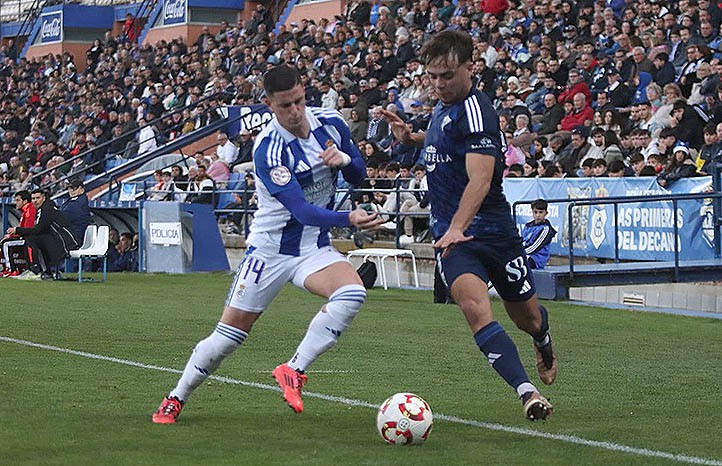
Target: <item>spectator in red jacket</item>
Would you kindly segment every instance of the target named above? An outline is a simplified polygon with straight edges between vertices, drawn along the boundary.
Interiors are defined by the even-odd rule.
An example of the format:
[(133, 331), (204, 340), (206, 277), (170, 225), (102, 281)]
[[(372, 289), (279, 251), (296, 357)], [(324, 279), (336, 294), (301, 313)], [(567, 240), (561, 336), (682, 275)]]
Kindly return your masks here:
[[(15, 234), (6, 234), (0, 241), (4, 263), (3, 277), (16, 276), (20, 274), (20, 270), (15, 262), (14, 258), (18, 257), (29, 263), (28, 250), (24, 239)], [(14, 197), (16, 209), (21, 212), (20, 227), (27, 228), (33, 227), (35, 223), (36, 209), (31, 200), (31, 193), (26, 190), (22, 190), (15, 193)]]
[(584, 94), (580, 92), (574, 95), (573, 102), (574, 109), (571, 113), (562, 118), (559, 128), (563, 131), (572, 131), (577, 126), (582, 126), (580, 125), (588, 126), (590, 125), (594, 115), (593, 109), (587, 104), (587, 100)]
[(136, 38), (136, 34), (135, 21), (131, 13), (127, 13), (123, 26), (123, 31), (124, 35), (129, 42), (135, 42)]
[(510, 5), (508, 0), (481, 0), (481, 7), (483, 12), (492, 14), (493, 15), (499, 15), (503, 13), (508, 9)]
[(571, 69), (568, 74), (568, 82), (565, 90), (560, 93), (557, 102), (562, 103), (565, 101), (572, 101), (575, 95), (582, 93), (585, 97), (587, 102), (591, 102), (591, 95), (589, 87), (586, 82), (585, 82), (581, 73), (578, 69)]

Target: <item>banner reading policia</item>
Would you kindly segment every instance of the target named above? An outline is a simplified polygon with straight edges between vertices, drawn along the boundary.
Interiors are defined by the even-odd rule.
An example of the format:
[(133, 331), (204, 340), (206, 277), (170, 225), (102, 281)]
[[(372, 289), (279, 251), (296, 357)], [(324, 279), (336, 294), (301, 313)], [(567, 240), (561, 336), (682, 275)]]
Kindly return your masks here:
[[(510, 204), (520, 200), (551, 199), (581, 199), (632, 196), (647, 196), (688, 193), (702, 193), (711, 188), (711, 177), (689, 178), (676, 181), (669, 190), (659, 187), (654, 177), (633, 178), (524, 179), (505, 179), (504, 190)], [(621, 204), (617, 207), (617, 233), (620, 259), (668, 261), (674, 260), (675, 237), (673, 201), (658, 201)], [(549, 203), (549, 214), (547, 218), (558, 232), (551, 245), (551, 253), (555, 255), (567, 255), (569, 251), (569, 241), (573, 241), (575, 256), (615, 258), (615, 222), (614, 205), (608, 204), (575, 207), (572, 211), (573, 232), (570, 239), (568, 224), (568, 203)], [(681, 260), (710, 259), (714, 257), (713, 238), (714, 226), (711, 198), (678, 201), (677, 208), (678, 245)], [(530, 204), (517, 205), (517, 225), (520, 231), (523, 225), (532, 219)]]

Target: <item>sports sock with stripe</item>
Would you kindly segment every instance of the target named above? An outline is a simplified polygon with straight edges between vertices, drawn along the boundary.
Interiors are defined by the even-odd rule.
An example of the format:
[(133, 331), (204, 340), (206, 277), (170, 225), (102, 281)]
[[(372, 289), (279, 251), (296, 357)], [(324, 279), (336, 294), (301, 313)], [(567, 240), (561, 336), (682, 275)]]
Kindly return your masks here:
[(245, 331), (223, 323), (219, 322), (213, 332), (206, 338), (198, 343), (188, 361), (181, 377), (176, 387), (171, 391), (169, 396), (178, 398), (185, 402), (193, 391), (211, 374), (217, 369), (224, 358), (232, 353), (244, 342), (248, 335)]
[(334, 346), (338, 338), (349, 325), (364, 303), (366, 296), (366, 291), (364, 286), (354, 284), (340, 287), (330, 297), (328, 302), (316, 315), (312, 320), (305, 336), (299, 345), (294, 355), (288, 364), (292, 369), (302, 372), (324, 352)]
[(536, 391), (525, 371), (522, 364), (516, 347), (511, 339), (500, 324), (495, 320), (478, 331), (474, 336), (477, 345), (486, 356), (489, 363), (492, 367), (506, 382), (516, 390), (519, 396), (529, 391)]

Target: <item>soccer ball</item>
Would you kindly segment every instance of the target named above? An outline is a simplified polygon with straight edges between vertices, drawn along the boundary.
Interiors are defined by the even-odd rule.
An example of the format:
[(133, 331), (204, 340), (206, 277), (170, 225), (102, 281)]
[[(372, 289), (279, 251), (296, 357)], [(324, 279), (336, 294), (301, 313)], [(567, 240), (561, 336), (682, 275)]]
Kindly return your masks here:
[(378, 431), (384, 441), (390, 444), (399, 445), (421, 444), (427, 439), (433, 425), (433, 414), (427, 402), (417, 395), (410, 393), (397, 393), (385, 400), (379, 408), (377, 416), (377, 425)]

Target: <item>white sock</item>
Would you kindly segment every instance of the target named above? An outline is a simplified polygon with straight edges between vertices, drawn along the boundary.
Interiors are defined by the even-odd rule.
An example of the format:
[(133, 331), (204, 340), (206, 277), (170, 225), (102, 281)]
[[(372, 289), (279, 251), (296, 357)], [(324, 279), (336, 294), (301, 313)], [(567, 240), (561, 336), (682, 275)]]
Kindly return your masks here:
[(341, 287), (332, 294), (327, 304), (317, 314), (310, 323), (307, 333), (299, 345), (294, 356), (288, 364), (294, 370), (303, 371), (323, 353), (334, 345), (341, 334), (350, 324), (365, 301), (366, 291), (363, 286), (354, 284)]
[(538, 392), (537, 388), (532, 384), (530, 382), (526, 382), (521, 384), (516, 388), (517, 393), (520, 399), (525, 393), (532, 392)]
[(232, 326), (219, 322), (211, 335), (197, 344), (190, 358), (176, 387), (171, 391), (169, 396), (178, 398), (182, 401), (186, 401), (193, 391), (211, 374), (216, 370), (224, 358), (229, 355), (244, 342), (248, 335), (246, 332)]

